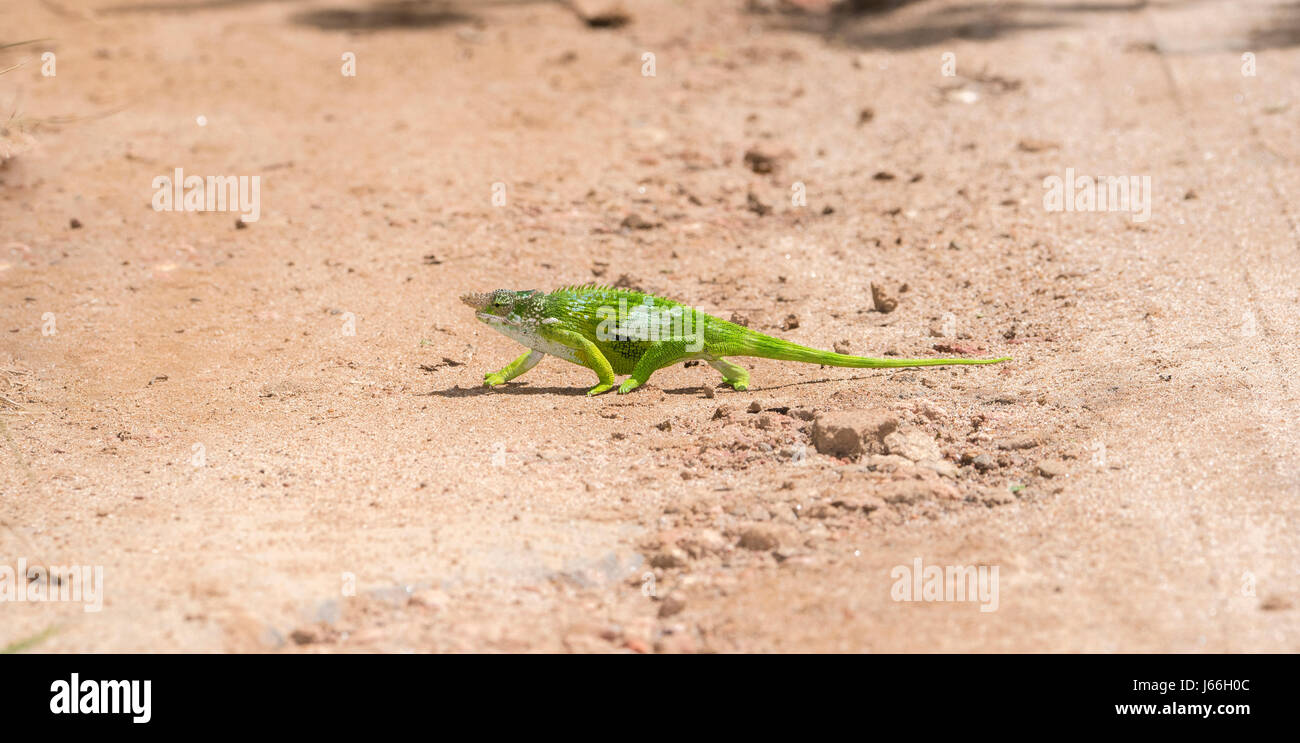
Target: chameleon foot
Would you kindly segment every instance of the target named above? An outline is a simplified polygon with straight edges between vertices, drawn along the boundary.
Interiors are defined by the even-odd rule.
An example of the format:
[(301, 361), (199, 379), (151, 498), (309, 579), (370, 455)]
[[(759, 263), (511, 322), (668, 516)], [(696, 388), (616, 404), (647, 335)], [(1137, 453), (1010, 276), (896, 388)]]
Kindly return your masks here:
[(504, 384), (506, 380), (504, 376), (498, 372), (489, 372), (484, 375), (484, 385), (490, 388)]
[(618, 394), (626, 394), (638, 387), (641, 384), (634, 379), (628, 379), (622, 383), (618, 389)]
[(590, 396), (599, 395), (609, 390), (613, 387), (613, 383), (606, 384), (602, 383), (588, 390), (587, 394)]

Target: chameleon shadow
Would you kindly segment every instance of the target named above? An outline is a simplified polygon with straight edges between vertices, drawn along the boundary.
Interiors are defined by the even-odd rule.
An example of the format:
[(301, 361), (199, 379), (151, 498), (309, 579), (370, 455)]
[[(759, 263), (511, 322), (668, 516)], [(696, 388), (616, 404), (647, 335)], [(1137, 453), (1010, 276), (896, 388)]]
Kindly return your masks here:
[[(561, 387), (550, 386), (544, 387), (532, 386), (526, 382), (508, 382), (492, 389), (485, 386), (469, 387), (454, 387), (420, 393), (416, 396), (435, 396), (452, 399), (496, 395), (543, 395), (580, 396), (585, 397), (587, 388), (583, 386)], [(714, 388), (724, 390), (729, 394), (746, 395), (758, 392), (765, 392), (804, 385), (840, 382), (860, 381), (874, 378), (871, 376), (854, 376), (841, 378), (824, 378), (798, 381), (774, 386), (751, 387), (745, 392), (733, 392), (725, 383), (719, 382)], [(685, 387), (669, 388), (661, 388), (666, 395), (700, 395), (705, 384)], [(612, 390), (599, 397), (617, 396), (616, 392)]]
[(457, 386), (440, 390), (433, 390), (419, 394), (419, 396), (435, 396), (447, 398), (457, 398), (476, 397), (493, 394), (522, 395), (533, 395), (548, 394), (570, 396), (586, 396), (586, 387), (539, 387), (531, 386), (526, 383), (508, 383), (491, 389), (485, 386), (470, 387), (466, 388)]

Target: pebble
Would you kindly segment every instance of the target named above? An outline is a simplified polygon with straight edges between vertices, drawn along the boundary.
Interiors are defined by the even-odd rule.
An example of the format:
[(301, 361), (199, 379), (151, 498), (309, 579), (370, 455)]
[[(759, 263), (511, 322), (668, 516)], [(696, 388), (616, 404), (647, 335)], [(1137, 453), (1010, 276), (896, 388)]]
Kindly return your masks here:
[(725, 552), (730, 547), (730, 543), (717, 530), (705, 528), (699, 530), (684, 538), (680, 544), (688, 552), (690, 556), (697, 559), (708, 555)]
[(1005, 450), (1022, 450), (1037, 447), (1040, 443), (1037, 437), (1032, 435), (1028, 435), (1011, 439), (998, 443), (998, 448)]
[(888, 473), (893, 472), (902, 467), (911, 467), (911, 461), (903, 457), (896, 455), (892, 455), (880, 454), (867, 457), (861, 462), (870, 470)]
[(879, 490), (880, 496), (884, 502), (910, 504), (928, 500), (956, 500), (959, 496), (955, 488), (944, 483), (913, 480), (897, 480), (886, 483)]
[(931, 470), (942, 476), (954, 479), (958, 477), (959, 472), (957, 466), (948, 460), (942, 459), (928, 459), (918, 463), (920, 467)]
[(760, 551), (771, 550), (780, 546), (780, 536), (777, 529), (767, 526), (760, 526), (748, 527), (742, 534), (739, 542), (739, 546), (746, 549)]
[(818, 452), (834, 456), (853, 457), (872, 451), (880, 451), (886, 437), (897, 430), (898, 420), (887, 411), (839, 411), (822, 414), (815, 419), (812, 434), (813, 443)]
[(871, 285), (873, 304), (876, 310), (883, 313), (888, 313), (894, 311), (898, 305), (898, 300), (888, 295), (884, 287), (873, 282)]
[(670, 617), (679, 613), (685, 609), (687, 601), (684, 598), (674, 591), (664, 598), (659, 607), (658, 614), (660, 618)]
[(689, 555), (686, 551), (679, 547), (673, 546), (664, 549), (654, 554), (650, 559), (651, 567), (666, 568), (680, 568), (689, 565)]
[(1049, 478), (1064, 476), (1068, 471), (1065, 463), (1059, 460), (1044, 460), (1038, 464), (1037, 469), (1042, 476)]
[(982, 489), (979, 493), (979, 500), (989, 506), (1005, 505), (1016, 501), (1016, 496), (1004, 487), (991, 487)]
[(928, 434), (923, 431), (914, 429), (905, 431), (894, 431), (884, 438), (883, 442), (887, 453), (904, 457), (914, 462), (925, 460), (937, 460), (942, 459), (942, 454), (936, 441)]

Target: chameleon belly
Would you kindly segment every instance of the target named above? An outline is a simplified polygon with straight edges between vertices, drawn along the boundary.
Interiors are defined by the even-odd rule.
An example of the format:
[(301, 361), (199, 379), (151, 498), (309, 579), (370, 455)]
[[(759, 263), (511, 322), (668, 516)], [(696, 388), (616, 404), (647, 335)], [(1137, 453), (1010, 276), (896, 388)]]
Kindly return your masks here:
[(503, 323), (491, 323), (492, 327), (505, 335), (530, 348), (578, 364), (577, 354), (575, 350), (557, 342), (547, 339), (528, 327)]

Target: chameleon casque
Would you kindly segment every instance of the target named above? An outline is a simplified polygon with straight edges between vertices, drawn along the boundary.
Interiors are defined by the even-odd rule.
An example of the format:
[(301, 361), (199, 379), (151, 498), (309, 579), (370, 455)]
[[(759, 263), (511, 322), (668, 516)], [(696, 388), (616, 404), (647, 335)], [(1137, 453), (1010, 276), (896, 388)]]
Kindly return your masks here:
[(947, 358), (911, 359), (884, 359), (852, 356), (818, 350), (768, 336), (667, 299), (623, 289), (590, 285), (565, 287), (548, 294), (533, 290), (520, 291), (500, 290), (462, 295), (461, 300), (476, 311), (476, 318), (531, 350), (500, 370), (485, 374), (485, 386), (496, 387), (529, 371), (549, 354), (593, 370), (600, 382), (588, 391), (589, 396), (609, 391), (616, 383), (615, 375), (631, 375), (617, 388), (620, 395), (643, 385), (656, 370), (687, 360), (703, 360), (722, 374), (724, 382), (739, 392), (748, 389), (749, 375), (744, 368), (728, 361), (728, 357), (754, 357), (853, 368), (885, 368), (988, 364), (1006, 361), (1011, 357), (987, 359)]

